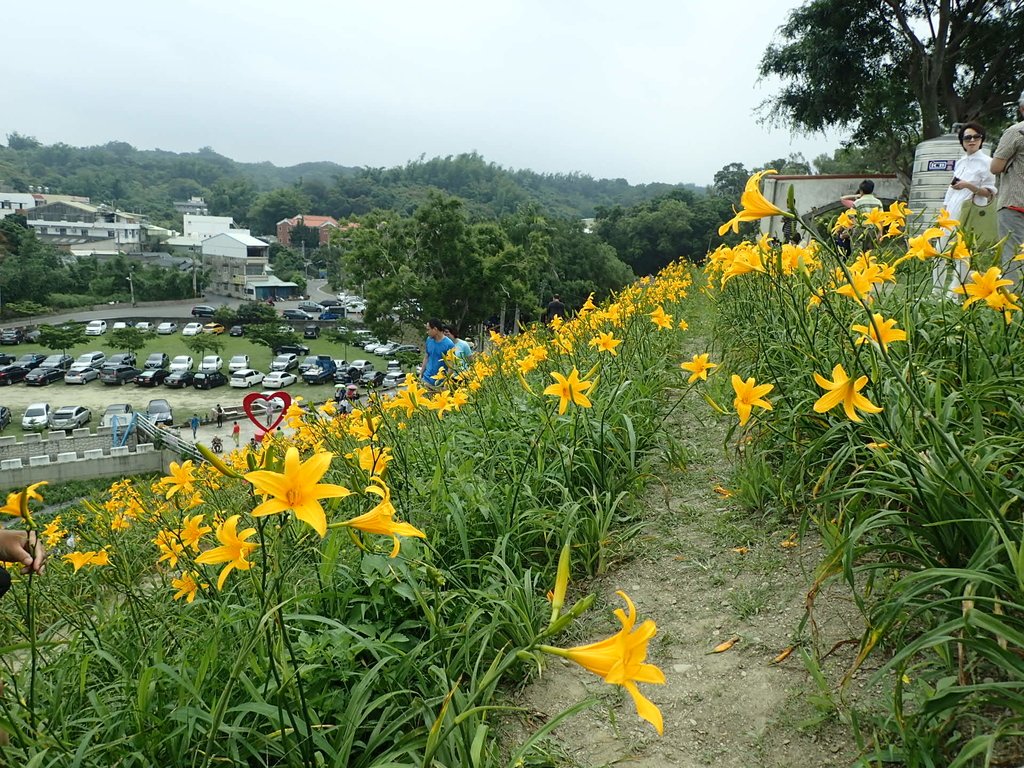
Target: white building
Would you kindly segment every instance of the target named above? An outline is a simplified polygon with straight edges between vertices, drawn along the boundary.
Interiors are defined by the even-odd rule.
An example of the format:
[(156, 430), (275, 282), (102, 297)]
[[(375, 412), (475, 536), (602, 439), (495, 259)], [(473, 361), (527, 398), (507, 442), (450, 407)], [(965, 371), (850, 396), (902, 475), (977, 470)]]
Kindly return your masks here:
[(0, 192), (0, 219), (4, 218), (9, 215), (17, 213), (27, 213), (27, 209), (36, 207), (36, 200), (35, 196), (29, 193), (5, 192)]
[(50, 202), (30, 209), (26, 213), (28, 225), (34, 229), (40, 240), (54, 245), (69, 246), (102, 241), (111, 241), (111, 247), (118, 251), (137, 252), (141, 249), (142, 237), (142, 216), (115, 210), (105, 206), (97, 206), (75, 201)]
[(180, 251), (200, 252), (203, 241), (215, 235), (230, 232), (241, 232), (248, 235), (250, 230), (239, 230), (231, 217), (208, 216), (195, 214), (183, 214), (183, 231), (182, 235), (169, 239), (167, 243), (173, 250)]
[(214, 235), (203, 240), (201, 246), (203, 265), (209, 276), (207, 290), (213, 294), (260, 299), (282, 297), (292, 295), (298, 290), (296, 284), (268, 279), (271, 272), (269, 265), (269, 244), (252, 236), (247, 230), (234, 230)]

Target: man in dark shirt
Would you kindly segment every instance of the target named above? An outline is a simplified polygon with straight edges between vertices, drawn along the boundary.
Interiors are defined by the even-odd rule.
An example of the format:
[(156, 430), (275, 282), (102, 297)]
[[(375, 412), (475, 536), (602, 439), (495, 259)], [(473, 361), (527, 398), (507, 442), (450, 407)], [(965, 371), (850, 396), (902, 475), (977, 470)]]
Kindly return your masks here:
[(565, 311), (565, 306), (562, 302), (559, 294), (555, 294), (552, 300), (547, 306), (545, 317), (546, 322), (551, 323), (555, 317), (564, 317)]

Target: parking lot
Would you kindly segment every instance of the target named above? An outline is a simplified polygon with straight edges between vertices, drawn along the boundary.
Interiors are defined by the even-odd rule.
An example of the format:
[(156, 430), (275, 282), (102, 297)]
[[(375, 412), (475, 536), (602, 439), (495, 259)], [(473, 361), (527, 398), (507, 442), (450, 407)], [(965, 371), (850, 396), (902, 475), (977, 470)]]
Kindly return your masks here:
[[(140, 387), (134, 384), (110, 385), (95, 380), (83, 385), (66, 384), (62, 380), (43, 386), (30, 386), (20, 383), (0, 387), (0, 404), (12, 410), (12, 425), (4, 430), (4, 434), (21, 434), (21, 416), (31, 403), (49, 403), (54, 410), (64, 405), (84, 405), (93, 411), (91, 426), (96, 426), (108, 404), (127, 403), (135, 410), (144, 411), (151, 399), (164, 398), (172, 405), (175, 424), (184, 424), (196, 413), (204, 420), (211, 418), (215, 405), (240, 405), (245, 395), (252, 391), (265, 391), (260, 385), (247, 389), (222, 386), (209, 390), (199, 390), (189, 387), (179, 389), (162, 386)], [(251, 367), (265, 373), (270, 370), (271, 351), (242, 338), (225, 337), (223, 350), (219, 353), (225, 362), (224, 372), (227, 376), (227, 362), (234, 354), (249, 354)], [(336, 359), (366, 359), (381, 371), (386, 365), (386, 360), (354, 347), (343, 347), (321, 339), (307, 341), (311, 354), (329, 355)], [(139, 369), (150, 352), (162, 352), (172, 357), (190, 352), (185, 348), (179, 331), (175, 336), (154, 336), (137, 354)], [(322, 403), (334, 397), (334, 384), (308, 385), (300, 382), (286, 388), (292, 398), (301, 397), (307, 402)], [(68, 351), (73, 358), (90, 351), (103, 351), (109, 356), (117, 351), (105, 345), (106, 336), (91, 337), (88, 342)], [(31, 352), (52, 353), (38, 345), (25, 343), (0, 347), (0, 352), (18, 356)]]

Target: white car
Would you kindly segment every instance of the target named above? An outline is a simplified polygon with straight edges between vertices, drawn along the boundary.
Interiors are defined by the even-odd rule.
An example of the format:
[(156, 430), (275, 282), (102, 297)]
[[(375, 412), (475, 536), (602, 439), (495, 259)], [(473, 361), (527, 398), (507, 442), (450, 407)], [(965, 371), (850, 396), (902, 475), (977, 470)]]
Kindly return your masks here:
[(22, 418), (22, 429), (28, 431), (41, 431), (49, 427), (50, 418), (52, 413), (50, 404), (45, 403), (35, 403), (28, 406)]
[(381, 388), (386, 389), (396, 388), (405, 381), (405, 374), (400, 371), (393, 371), (389, 370), (384, 377), (381, 384)]
[(156, 329), (156, 333), (162, 335), (167, 335), (175, 333), (178, 327), (175, 322), (161, 322)]
[(241, 354), (232, 356), (228, 364), (228, 368), (230, 372), (234, 372), (249, 368), (250, 360), (248, 355)]
[(217, 355), (208, 355), (203, 357), (199, 367), (199, 372), (212, 372), (221, 370), (223, 366), (223, 361), (221, 357)]
[(135, 324), (135, 329), (145, 332), (149, 332), (153, 330), (153, 325), (148, 321), (141, 321)]
[(229, 380), (229, 386), (239, 388), (246, 388), (260, 384), (266, 379), (262, 372), (252, 369), (242, 369), (232, 373)]
[(294, 354), (287, 353), (279, 355), (273, 359), (270, 367), (272, 371), (286, 371), (292, 369), (296, 369), (298, 366), (298, 357)]
[(296, 375), (286, 371), (273, 371), (263, 378), (263, 385), (266, 387), (283, 388), (296, 383), (297, 379)]
[(364, 313), (366, 309), (366, 305), (361, 302), (354, 302), (346, 305), (346, 311), (356, 314), (360, 314)]
[(169, 368), (170, 372), (181, 371), (188, 371), (192, 369), (194, 362), (192, 356), (182, 355), (174, 357), (171, 361)]
[(369, 353), (376, 353), (379, 348), (386, 346), (390, 342), (381, 342), (373, 341), (364, 345), (363, 350)]
[(196, 322), (192, 322), (185, 325), (182, 331), (182, 336), (199, 336), (203, 331), (203, 324)]
[(127, 328), (128, 324), (124, 321), (117, 321), (112, 325), (112, 330), (118, 330)]
[(107, 323), (103, 320), (92, 320), (87, 324), (84, 332), (86, 336), (99, 336), (105, 334), (107, 330)]

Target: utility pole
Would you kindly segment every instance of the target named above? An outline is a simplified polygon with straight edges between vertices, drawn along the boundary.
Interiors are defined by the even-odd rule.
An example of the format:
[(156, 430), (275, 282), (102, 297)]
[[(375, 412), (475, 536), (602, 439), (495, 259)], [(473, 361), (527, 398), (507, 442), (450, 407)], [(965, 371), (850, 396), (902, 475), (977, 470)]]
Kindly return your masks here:
[(126, 279), (129, 282), (131, 295), (131, 301), (132, 307), (137, 307), (134, 291), (133, 279), (130, 271)]

